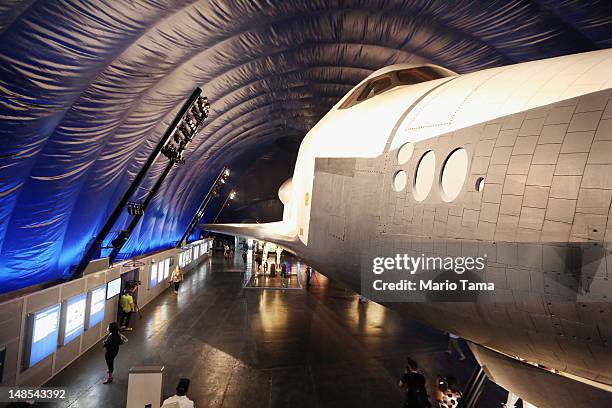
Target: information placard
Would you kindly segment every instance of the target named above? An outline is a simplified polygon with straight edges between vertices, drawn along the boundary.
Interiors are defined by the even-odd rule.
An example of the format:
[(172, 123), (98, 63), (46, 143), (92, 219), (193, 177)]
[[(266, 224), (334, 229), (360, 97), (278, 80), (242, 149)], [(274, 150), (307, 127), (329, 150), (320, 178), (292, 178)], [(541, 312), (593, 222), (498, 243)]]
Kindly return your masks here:
[(32, 326), (32, 335), (29, 359), (29, 367), (34, 365), (49, 355), (56, 351), (58, 339), (61, 305), (57, 304), (34, 313), (31, 318), (33, 319)]
[(65, 306), (65, 318), (63, 344), (65, 345), (76, 338), (83, 333), (84, 329), (86, 304), (86, 293), (84, 293), (67, 300)]
[(91, 291), (91, 298), (90, 307), (88, 328), (93, 327), (98, 324), (104, 320), (105, 312), (105, 305), (106, 297), (105, 299), (106, 289), (105, 285), (103, 285), (97, 288), (96, 288)]

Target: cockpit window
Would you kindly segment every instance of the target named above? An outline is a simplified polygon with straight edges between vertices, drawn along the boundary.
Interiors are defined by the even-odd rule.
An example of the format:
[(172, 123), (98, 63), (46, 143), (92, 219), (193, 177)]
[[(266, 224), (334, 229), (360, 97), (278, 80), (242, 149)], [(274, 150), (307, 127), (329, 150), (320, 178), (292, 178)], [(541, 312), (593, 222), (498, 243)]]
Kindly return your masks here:
[(371, 81), (359, 95), (356, 101), (362, 101), (377, 95), (393, 87), (393, 83), (390, 76), (383, 76), (385, 77), (380, 77)]
[(428, 81), (441, 78), (446, 76), (441, 71), (434, 68), (426, 66), (418, 68), (400, 70), (396, 72), (398, 80), (401, 84), (409, 84), (409, 85)]
[(352, 94), (343, 102), (339, 109), (345, 109), (371, 98), (397, 86), (411, 85), (449, 76), (452, 72), (435, 67), (427, 66), (417, 67), (388, 72), (372, 79), (353, 90)]

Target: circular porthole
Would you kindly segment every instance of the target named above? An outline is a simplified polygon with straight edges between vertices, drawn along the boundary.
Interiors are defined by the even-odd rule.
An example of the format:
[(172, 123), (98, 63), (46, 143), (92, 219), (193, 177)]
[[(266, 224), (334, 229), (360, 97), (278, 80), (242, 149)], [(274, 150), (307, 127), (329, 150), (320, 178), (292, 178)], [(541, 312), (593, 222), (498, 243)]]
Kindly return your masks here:
[(431, 189), (435, 175), (435, 156), (434, 152), (430, 150), (425, 153), (420, 159), (416, 169), (413, 194), (415, 199), (418, 201), (423, 201), (428, 195)]
[(409, 161), (413, 153), (414, 149), (414, 145), (410, 142), (403, 144), (402, 146), (399, 150), (397, 154), (397, 160), (399, 165), (405, 164), (405, 163)]
[(478, 177), (475, 183), (475, 187), (476, 191), (480, 192), (481, 191), (484, 189), (485, 181), (484, 177)]
[(396, 192), (400, 192), (401, 191), (406, 187), (407, 181), (407, 175), (405, 171), (401, 170), (395, 173), (393, 179), (393, 187)]
[(455, 199), (461, 191), (467, 174), (468, 164), (468, 156), (466, 150), (462, 148), (458, 148), (450, 153), (445, 162), (442, 168), (440, 181), (441, 187), (441, 196), (444, 201), (449, 202)]

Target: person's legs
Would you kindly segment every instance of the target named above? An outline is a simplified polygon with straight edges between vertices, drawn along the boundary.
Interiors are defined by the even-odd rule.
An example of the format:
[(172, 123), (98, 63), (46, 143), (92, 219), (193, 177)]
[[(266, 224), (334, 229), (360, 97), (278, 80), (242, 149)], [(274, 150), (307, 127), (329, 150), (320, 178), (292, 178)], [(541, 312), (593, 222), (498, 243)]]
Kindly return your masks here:
[(132, 314), (132, 312), (126, 312), (125, 315), (124, 326), (123, 326), (125, 330), (132, 330), (129, 326), (130, 319)]
[(120, 323), (120, 329), (124, 329), (126, 326), (126, 312), (122, 311), (121, 310)]
[(462, 350), (460, 346), (457, 338), (450, 338), (449, 350), (451, 346), (458, 352), (460, 356), (460, 360), (464, 360), (467, 358), (466, 357)]
[(178, 293), (180, 283), (178, 282), (174, 282), (174, 292), (177, 293)]
[(105, 384), (111, 383), (113, 379), (114, 363), (114, 359), (116, 356), (116, 354), (112, 354), (107, 352), (105, 354), (105, 359), (107, 366), (108, 372), (108, 376), (104, 383)]

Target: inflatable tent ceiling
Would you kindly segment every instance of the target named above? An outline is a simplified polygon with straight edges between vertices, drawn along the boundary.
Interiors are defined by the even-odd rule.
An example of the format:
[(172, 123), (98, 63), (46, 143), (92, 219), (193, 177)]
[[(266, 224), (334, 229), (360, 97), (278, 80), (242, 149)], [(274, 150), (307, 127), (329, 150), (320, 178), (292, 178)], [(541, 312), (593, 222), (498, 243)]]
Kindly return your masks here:
[[(395, 63), (434, 63), (462, 73), (490, 67), (604, 48), (612, 47), (612, 7), (608, 1), (544, 0), (403, 0), (290, 0), (237, 0), (215, 1), (171, 0), (3, 0), (0, 9), (0, 293), (66, 277), (134, 177), (189, 94), (199, 85), (212, 103), (210, 119), (186, 152), (187, 165), (174, 168), (122, 251), (126, 257), (172, 246), (178, 240), (220, 168), (283, 137), (302, 137), (339, 98), (373, 70)], [(159, 159), (143, 184), (149, 187), (163, 169), (165, 159)], [(114, 226), (119, 231), (128, 218), (127, 212)]]

